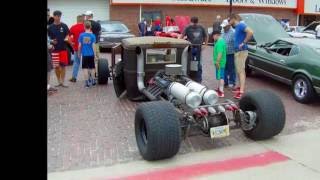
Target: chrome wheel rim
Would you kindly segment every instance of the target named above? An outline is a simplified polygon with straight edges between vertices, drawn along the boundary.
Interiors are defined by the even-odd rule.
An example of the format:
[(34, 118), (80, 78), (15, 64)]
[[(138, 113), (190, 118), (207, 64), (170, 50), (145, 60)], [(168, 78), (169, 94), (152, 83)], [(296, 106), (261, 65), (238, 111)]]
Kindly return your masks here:
[(305, 97), (307, 93), (307, 85), (305, 81), (301, 79), (300, 79), (296, 81), (294, 87), (294, 92), (297, 97), (300, 98), (300, 99)]

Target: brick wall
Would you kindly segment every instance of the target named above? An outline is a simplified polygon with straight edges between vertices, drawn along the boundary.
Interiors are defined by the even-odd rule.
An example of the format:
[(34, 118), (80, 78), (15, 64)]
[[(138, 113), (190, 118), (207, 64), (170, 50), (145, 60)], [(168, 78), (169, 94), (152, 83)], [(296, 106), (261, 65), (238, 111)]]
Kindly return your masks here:
[(127, 25), (130, 30), (136, 35), (138, 35), (138, 29), (137, 25), (139, 21), (139, 6), (117, 6), (110, 5), (110, 20), (117, 20), (121, 21), (126, 25)]
[[(164, 18), (167, 15), (174, 17), (177, 15), (198, 16), (199, 18), (199, 23), (203, 25), (207, 28), (207, 27), (211, 27), (215, 17), (219, 14), (224, 18), (228, 17), (229, 12), (229, 8), (225, 7), (217, 6), (219, 7), (211, 6), (198, 7), (188, 6), (169, 6), (165, 5), (157, 6), (152, 6), (148, 5), (146, 6), (142, 6), (142, 11), (161, 11)], [(110, 16), (111, 20), (119, 20), (124, 22), (134, 34), (138, 34), (137, 24), (139, 20), (139, 6), (132, 5), (126, 6), (118, 6), (110, 5)], [(296, 14), (294, 10), (286, 9), (277, 9), (255, 8), (238, 8), (234, 7), (233, 10), (234, 13), (256, 13), (269, 14), (278, 19), (290, 19), (291, 25), (295, 25), (297, 19)]]

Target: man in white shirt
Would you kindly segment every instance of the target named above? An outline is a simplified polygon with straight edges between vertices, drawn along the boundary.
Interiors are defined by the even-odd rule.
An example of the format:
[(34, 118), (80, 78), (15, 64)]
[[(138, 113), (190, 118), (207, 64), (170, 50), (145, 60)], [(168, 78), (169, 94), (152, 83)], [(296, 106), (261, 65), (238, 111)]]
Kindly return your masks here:
[(320, 39), (320, 24), (316, 27), (315, 32), (316, 30), (316, 38), (319, 39)]

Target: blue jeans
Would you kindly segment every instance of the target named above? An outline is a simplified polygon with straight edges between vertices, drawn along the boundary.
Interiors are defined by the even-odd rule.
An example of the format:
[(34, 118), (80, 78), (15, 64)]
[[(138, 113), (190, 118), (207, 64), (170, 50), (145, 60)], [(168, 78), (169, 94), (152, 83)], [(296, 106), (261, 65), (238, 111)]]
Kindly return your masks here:
[(235, 71), (234, 54), (230, 54), (228, 55), (227, 55), (225, 71), (224, 82), (225, 80), (225, 85), (229, 85), (230, 84), (235, 85), (236, 83), (236, 75)]
[(196, 77), (196, 81), (199, 83), (203, 82), (202, 81), (202, 65), (200, 61), (199, 61), (197, 74)]
[(78, 57), (78, 53), (79, 52), (75, 51), (74, 55), (73, 70), (72, 77), (76, 79), (77, 79), (78, 71), (79, 73), (80, 63), (80, 58)]

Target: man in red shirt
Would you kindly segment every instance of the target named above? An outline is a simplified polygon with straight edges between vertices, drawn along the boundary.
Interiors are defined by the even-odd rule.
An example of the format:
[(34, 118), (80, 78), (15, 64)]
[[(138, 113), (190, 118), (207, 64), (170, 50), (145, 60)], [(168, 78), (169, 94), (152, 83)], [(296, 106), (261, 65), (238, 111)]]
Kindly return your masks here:
[(77, 77), (80, 65), (80, 58), (77, 56), (78, 52), (78, 48), (79, 44), (78, 40), (81, 33), (85, 32), (84, 23), (84, 16), (82, 15), (78, 15), (77, 18), (77, 24), (73, 25), (70, 29), (70, 33), (69, 36), (71, 37), (73, 48), (75, 52), (74, 60), (73, 65), (73, 69), (72, 78), (68, 81), (75, 82), (76, 82)]

